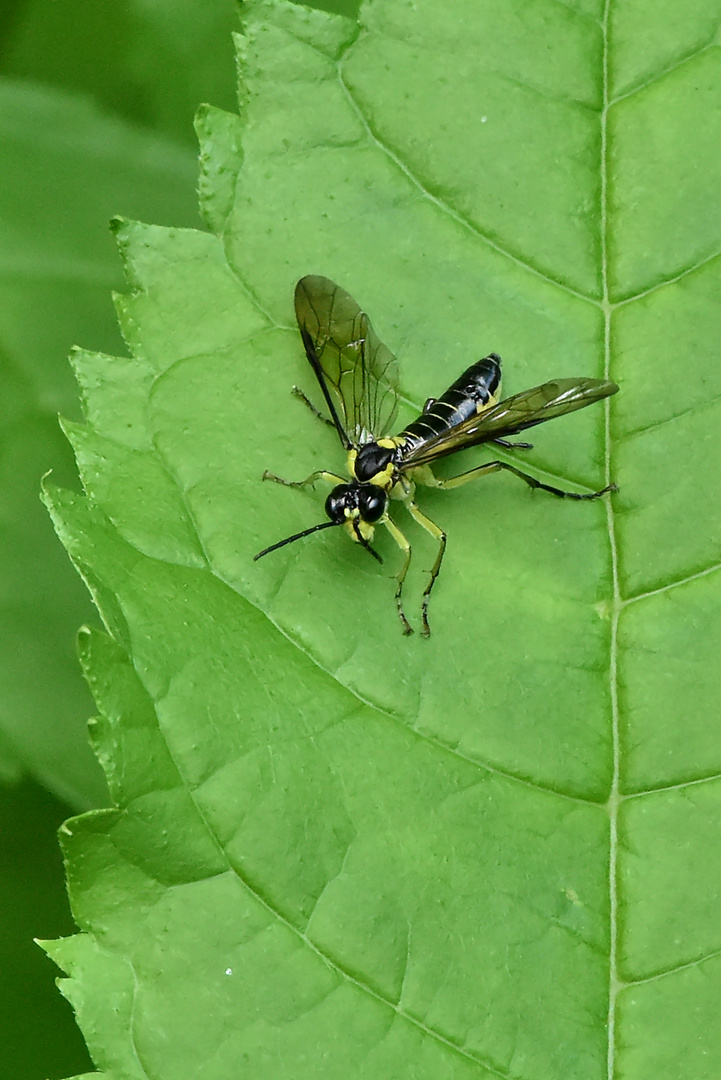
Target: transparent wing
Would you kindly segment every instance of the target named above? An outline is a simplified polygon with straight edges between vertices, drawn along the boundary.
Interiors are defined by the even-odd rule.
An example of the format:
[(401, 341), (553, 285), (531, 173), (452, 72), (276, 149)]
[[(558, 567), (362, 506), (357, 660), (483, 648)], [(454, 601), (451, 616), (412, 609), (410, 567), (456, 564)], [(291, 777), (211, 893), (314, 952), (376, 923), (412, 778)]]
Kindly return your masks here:
[(359, 445), (381, 436), (391, 429), (397, 410), (398, 387), (396, 358), (377, 337), (367, 316), (347, 292), (324, 276), (306, 276), (298, 282), (295, 292), (295, 312), (308, 359), (316, 375), (344, 446)]
[(403, 463), (408, 466), (424, 465), (454, 452), (495, 439), (518, 433), (528, 428), (585, 407), (617, 392), (618, 387), (612, 382), (587, 378), (571, 378), (551, 381), (513, 396), (463, 422), (459, 425), (420, 444), (403, 456)]

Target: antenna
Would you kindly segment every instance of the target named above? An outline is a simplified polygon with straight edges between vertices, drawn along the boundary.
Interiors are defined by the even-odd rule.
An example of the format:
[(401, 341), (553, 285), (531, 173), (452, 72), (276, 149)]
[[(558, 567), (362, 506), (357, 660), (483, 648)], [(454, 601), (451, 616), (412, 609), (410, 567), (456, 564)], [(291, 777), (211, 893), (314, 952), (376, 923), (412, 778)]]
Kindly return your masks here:
[(278, 542), (264, 549), (254, 556), (254, 562), (271, 552), (278, 549), (318, 531), (326, 528), (342, 524), (342, 522), (328, 521), (321, 523)]

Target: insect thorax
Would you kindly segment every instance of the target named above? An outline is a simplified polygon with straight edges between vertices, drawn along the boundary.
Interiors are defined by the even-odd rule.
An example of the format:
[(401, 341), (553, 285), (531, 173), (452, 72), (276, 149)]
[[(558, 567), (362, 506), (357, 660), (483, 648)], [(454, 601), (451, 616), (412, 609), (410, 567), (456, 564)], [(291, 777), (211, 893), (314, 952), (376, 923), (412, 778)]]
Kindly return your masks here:
[(378, 486), (387, 491), (392, 487), (395, 479), (394, 475), (398, 459), (399, 441), (392, 438), (386, 438), (366, 443), (358, 449), (353, 449), (349, 452), (348, 461), (348, 469), (351, 475), (361, 484), (372, 484)]

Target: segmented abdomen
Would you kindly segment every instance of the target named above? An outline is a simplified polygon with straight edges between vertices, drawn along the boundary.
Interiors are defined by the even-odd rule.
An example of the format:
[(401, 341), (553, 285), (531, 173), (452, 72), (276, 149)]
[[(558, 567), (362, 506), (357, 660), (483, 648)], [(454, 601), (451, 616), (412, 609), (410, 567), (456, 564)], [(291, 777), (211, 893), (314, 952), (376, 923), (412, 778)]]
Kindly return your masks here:
[(416, 448), (427, 440), (455, 427), (490, 403), (500, 385), (501, 375), (501, 360), (497, 354), (491, 354), (472, 365), (454, 382), (440, 398), (430, 400), (421, 415), (398, 436), (407, 440), (404, 449)]

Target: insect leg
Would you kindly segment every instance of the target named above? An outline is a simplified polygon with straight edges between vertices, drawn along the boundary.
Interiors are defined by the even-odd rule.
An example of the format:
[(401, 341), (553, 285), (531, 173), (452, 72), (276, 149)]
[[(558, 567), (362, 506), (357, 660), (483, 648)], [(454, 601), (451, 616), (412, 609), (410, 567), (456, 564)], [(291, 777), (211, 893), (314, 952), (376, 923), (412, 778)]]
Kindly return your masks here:
[(514, 442), (501, 438), (497, 438), (490, 441), (507, 449), (532, 449), (534, 445), (527, 442), (520, 441)]
[(409, 501), (405, 504), (413, 518), (437, 540), (439, 544), (438, 554), (430, 574), (430, 580), (423, 594), (422, 611), (423, 636), (428, 637), (430, 633), (430, 628), (428, 623), (427, 614), (430, 593), (439, 573), (445, 551), (447, 538), (445, 532), (421, 512), (417, 505), (413, 501)]
[(403, 584), (410, 564), (411, 556), (411, 547), (404, 535), (390, 518), (386, 517), (383, 522), (404, 554), (404, 560), (403, 565), (397, 577), (397, 586), (395, 596), (398, 614), (403, 626), (403, 632), (407, 635), (412, 634), (413, 630), (404, 613), (401, 596)]
[(302, 401), (316, 418), (320, 420), (328, 426), (335, 428), (333, 421), (325, 416), (315, 406), (300, 388), (293, 386), (291, 391), (292, 395)]
[(314, 485), (317, 480), (321, 479), (334, 484), (343, 484), (347, 482), (345, 479), (337, 475), (323, 470), (314, 472), (303, 481), (293, 482), (281, 478), (267, 470), (265, 470), (262, 476), (262, 480), (271, 480), (285, 486), (296, 488), (303, 488), (309, 485)]
[(437, 487), (445, 489), (449, 489), (459, 486), (476, 477), (502, 470), (511, 472), (528, 484), (531, 488), (545, 490), (559, 497), (565, 497), (577, 500), (589, 500), (594, 499), (608, 492), (618, 490), (615, 484), (609, 485), (598, 491), (585, 494), (567, 491), (541, 482), (534, 477), (505, 462), (494, 461), (477, 467), (467, 472), (446, 480), (436, 480)]

